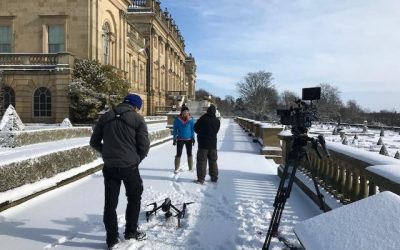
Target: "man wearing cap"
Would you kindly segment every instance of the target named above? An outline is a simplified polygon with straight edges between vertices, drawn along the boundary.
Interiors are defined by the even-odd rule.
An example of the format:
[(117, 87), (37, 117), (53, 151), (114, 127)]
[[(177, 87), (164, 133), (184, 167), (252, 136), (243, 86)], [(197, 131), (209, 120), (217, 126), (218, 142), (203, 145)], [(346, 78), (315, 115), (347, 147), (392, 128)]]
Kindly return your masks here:
[(124, 239), (131, 239), (142, 240), (146, 239), (146, 234), (138, 230), (138, 223), (143, 187), (142, 180), (139, 171), (139, 164), (148, 154), (150, 145), (147, 127), (142, 116), (136, 112), (142, 107), (142, 100), (140, 96), (135, 94), (130, 94), (125, 97), (123, 102), (113, 109), (103, 115), (99, 120), (95, 127), (90, 140), (90, 145), (101, 154), (104, 162), (103, 172), (105, 191), (105, 200), (103, 220), (107, 234), (106, 239), (107, 246), (111, 248), (118, 244), (119, 240), (117, 215), (116, 211), (121, 183), (122, 181), (125, 187), (127, 199), (128, 200), (125, 217), (126, 223), (125, 228)]
[(190, 172), (193, 168), (193, 164), (192, 147), (195, 143), (194, 134), (194, 122), (193, 118), (189, 115), (189, 108), (186, 106), (182, 106), (180, 115), (175, 118), (173, 126), (173, 145), (177, 147), (177, 152), (175, 158), (175, 173), (177, 173), (179, 169), (180, 165), (180, 161), (184, 145), (185, 145), (187, 154), (188, 166)]

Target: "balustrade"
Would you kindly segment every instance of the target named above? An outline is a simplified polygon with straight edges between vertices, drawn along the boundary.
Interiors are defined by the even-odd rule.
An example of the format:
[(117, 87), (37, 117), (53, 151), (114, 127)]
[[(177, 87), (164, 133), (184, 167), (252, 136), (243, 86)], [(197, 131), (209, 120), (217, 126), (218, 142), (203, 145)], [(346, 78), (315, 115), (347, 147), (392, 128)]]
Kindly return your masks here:
[[(400, 195), (400, 183), (383, 176), (367, 170), (367, 167), (379, 165), (398, 165), (398, 175), (400, 180), (400, 160), (358, 149), (332, 142), (326, 142), (330, 153), (330, 158), (324, 157), (320, 160), (314, 149), (311, 148), (311, 144), (308, 145), (308, 153), (312, 169), (306, 164), (302, 163), (298, 169), (311, 178), (311, 171), (313, 171), (318, 184), (338, 200), (345, 204), (359, 200), (375, 194), (380, 191), (387, 190), (396, 193)], [(254, 133), (262, 142), (264, 136), (259, 132), (254, 132), (258, 128), (255, 121), (248, 119), (237, 117), (236, 120), (241, 127), (247, 132)], [(279, 135), (279, 139), (282, 140), (282, 162), (285, 163), (288, 153), (291, 149), (292, 137), (290, 133), (284, 132)], [(261, 131), (264, 131), (261, 125)]]
[(17, 66), (22, 65), (56, 65), (57, 63), (58, 54), (35, 54), (31, 53), (23, 54), (13, 54), (9, 53), (11, 54), (1, 54), (0, 57), (0, 65), (13, 65)]

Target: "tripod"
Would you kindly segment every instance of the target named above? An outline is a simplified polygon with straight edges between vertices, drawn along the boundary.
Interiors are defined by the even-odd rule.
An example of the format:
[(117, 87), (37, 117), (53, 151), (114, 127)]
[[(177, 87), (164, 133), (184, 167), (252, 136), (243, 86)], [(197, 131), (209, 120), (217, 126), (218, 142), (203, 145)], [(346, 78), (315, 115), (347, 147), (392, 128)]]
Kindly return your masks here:
[(310, 140), (312, 147), (316, 152), (320, 159), (321, 155), (318, 150), (318, 145), (320, 145), (328, 158), (329, 154), (325, 146), (325, 138), (320, 134), (317, 139), (313, 138), (307, 136), (307, 131), (302, 134), (293, 134), (293, 142), (291, 150), (288, 155), (283, 171), (281, 179), (275, 199), (273, 206), (275, 207), (271, 220), (267, 235), (263, 246), (263, 250), (268, 250), (272, 237), (278, 237), (278, 229), (285, 204), (290, 195), (295, 177), (296, 171), (302, 161), (306, 160), (310, 169), (313, 182), (316, 190), (320, 205), (320, 209), (325, 212), (326, 212), (325, 204), (323, 195), (320, 192), (314, 173), (307, 150), (307, 144)]

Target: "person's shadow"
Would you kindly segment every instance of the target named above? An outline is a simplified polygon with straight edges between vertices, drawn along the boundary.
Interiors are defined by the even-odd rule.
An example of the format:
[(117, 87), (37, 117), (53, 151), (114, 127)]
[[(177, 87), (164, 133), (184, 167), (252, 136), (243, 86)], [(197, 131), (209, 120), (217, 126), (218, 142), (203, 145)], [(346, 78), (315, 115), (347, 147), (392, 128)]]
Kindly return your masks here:
[[(58, 245), (69, 246), (72, 248), (105, 249), (105, 231), (102, 222), (102, 215), (87, 215), (88, 220), (83, 220), (80, 218), (67, 218), (64, 220), (53, 220), (55, 223), (68, 226), (70, 228), (68, 229), (29, 227), (25, 226), (27, 223), (23, 221), (8, 221), (4, 217), (0, 218), (0, 235), (8, 236), (46, 243), (53, 247)], [(84, 242), (76, 241), (81, 239), (85, 239)], [(63, 238), (63, 243), (58, 241)], [(9, 249), (13, 248), (11, 245)]]

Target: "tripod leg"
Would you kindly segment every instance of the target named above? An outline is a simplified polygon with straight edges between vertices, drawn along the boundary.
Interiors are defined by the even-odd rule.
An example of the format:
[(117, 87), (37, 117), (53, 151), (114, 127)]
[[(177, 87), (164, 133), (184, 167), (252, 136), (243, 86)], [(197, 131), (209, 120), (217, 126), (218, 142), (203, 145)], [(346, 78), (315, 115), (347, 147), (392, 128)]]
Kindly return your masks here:
[(325, 201), (324, 202), (324, 197), (321, 193), (317, 182), (316, 180), (314, 168), (311, 164), (311, 162), (308, 153), (306, 153), (306, 157), (307, 163), (309, 167), (311, 174), (311, 175), (314, 185), (320, 205), (320, 209), (325, 212), (326, 212)]
[[(297, 161), (288, 161), (288, 162), (285, 166), (277, 193), (275, 198), (274, 205), (275, 209), (271, 218), (270, 224), (265, 241), (263, 246), (263, 250), (268, 249), (271, 241), (272, 237), (276, 236), (280, 221), (286, 202), (290, 195), (295, 175), (297, 168)], [(289, 173), (289, 169), (292, 171)]]

